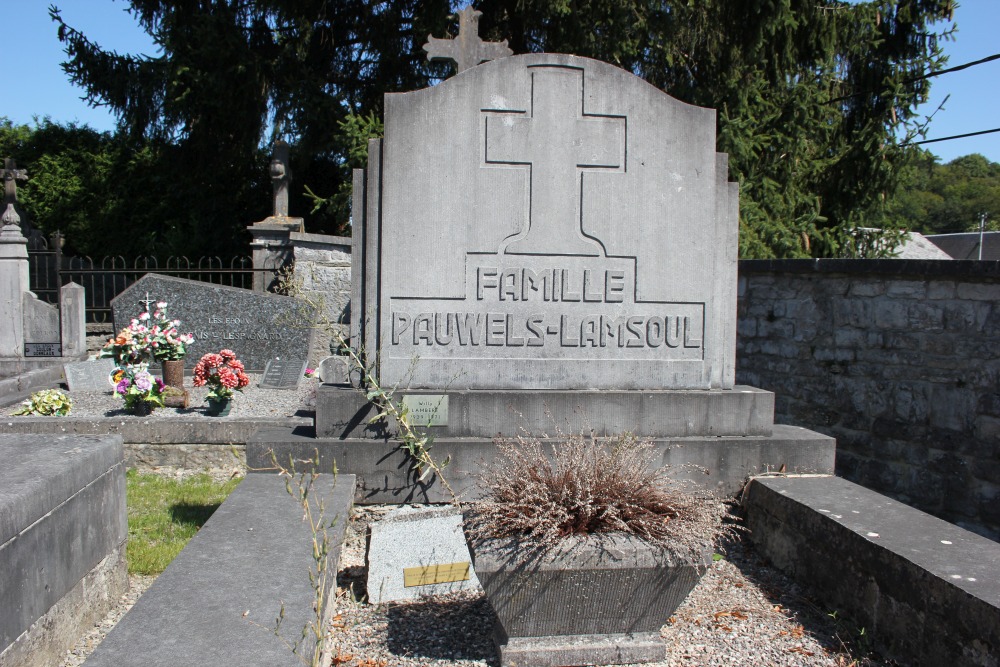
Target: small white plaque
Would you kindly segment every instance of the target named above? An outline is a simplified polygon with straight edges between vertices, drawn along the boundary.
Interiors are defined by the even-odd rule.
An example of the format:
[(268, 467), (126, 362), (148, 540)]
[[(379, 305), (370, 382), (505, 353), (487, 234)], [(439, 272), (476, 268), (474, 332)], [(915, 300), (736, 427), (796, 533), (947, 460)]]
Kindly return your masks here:
[(428, 394), (419, 394), (417, 395), (404, 395), (401, 401), (408, 409), (412, 426), (448, 426), (448, 395)]

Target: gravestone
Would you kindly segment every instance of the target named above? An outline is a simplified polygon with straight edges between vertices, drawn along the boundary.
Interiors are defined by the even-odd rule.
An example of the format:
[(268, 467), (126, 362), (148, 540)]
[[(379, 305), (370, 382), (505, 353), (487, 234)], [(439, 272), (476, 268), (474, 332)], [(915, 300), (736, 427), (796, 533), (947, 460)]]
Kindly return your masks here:
[(366, 273), (361, 339), (386, 386), (403, 382), (411, 388), (526, 389), (732, 389), (734, 380), (738, 187), (728, 181), (726, 156), (715, 152), (715, 112), (681, 103), (619, 68), (578, 57), (546, 54), (519, 56), (492, 61), (430, 89), (386, 96), (385, 138), (369, 169), (363, 247), (356, 254)]
[(145, 308), (139, 302), (147, 298), (168, 303), (172, 317), (181, 321), (180, 331), (193, 333), (195, 341), (186, 349), (185, 368), (192, 368), (204, 354), (227, 348), (233, 350), (249, 371), (261, 371), (271, 359), (305, 359), (308, 353), (316, 309), (307, 302), (289, 297), (153, 274), (147, 274), (112, 300), (112, 308), (116, 331), (121, 330)]
[[(62, 356), (59, 314), (57, 307), (40, 300), (31, 292), (22, 293), (23, 323), (25, 346), (25, 356)], [(52, 350), (53, 354), (39, 354), (37, 350)]]
[(89, 361), (64, 364), (64, 372), (68, 388), (71, 392), (80, 391), (93, 391), (110, 392), (114, 390), (110, 380), (110, 376), (116, 367), (114, 359), (110, 358), (100, 358)]
[(252, 235), (251, 248), (253, 265), (256, 270), (253, 279), (253, 287), (255, 291), (262, 292), (271, 289), (277, 281), (276, 274), (269, 273), (265, 270), (276, 271), (285, 267), (292, 261), (294, 250), (290, 235), (294, 233), (301, 233), (305, 232), (302, 218), (290, 216), (288, 201), (289, 189), (292, 178), (292, 172), (290, 164), (290, 148), (286, 141), (279, 140), (274, 143), (272, 157), (269, 166), (269, 175), (272, 182), (273, 214), (262, 220), (255, 223), (247, 228)]
[(259, 386), (263, 388), (282, 389), (296, 389), (304, 375), (307, 363), (305, 359), (271, 359), (266, 365)]
[(452, 506), (423, 508), (404, 506), (390, 511), (381, 521), (372, 524), (367, 559), (368, 569), (367, 590), (369, 602), (374, 604), (481, 588), (471, 564), (471, 558), (462, 527), (462, 509)]

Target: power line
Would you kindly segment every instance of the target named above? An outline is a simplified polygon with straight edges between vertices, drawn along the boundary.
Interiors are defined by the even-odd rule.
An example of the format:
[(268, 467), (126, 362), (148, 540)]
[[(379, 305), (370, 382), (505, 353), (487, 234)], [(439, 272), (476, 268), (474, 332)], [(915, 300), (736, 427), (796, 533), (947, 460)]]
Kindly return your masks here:
[(945, 137), (934, 139), (902, 143), (901, 146), (926, 144), (976, 136), (993, 133), (1000, 132), (1000, 128), (995, 128), (993, 129), (980, 131)]
[[(1000, 54), (995, 54), (979, 60), (969, 62), (953, 67), (940, 70), (909, 78), (903, 80), (902, 83), (906, 84), (930, 78), (949, 73), (960, 71), (975, 66), (1000, 59)], [(834, 103), (846, 100), (851, 98), (874, 93), (878, 91), (865, 91), (848, 94), (828, 100), (827, 103)]]
[(904, 83), (908, 83), (962, 70), (992, 61), (1000, 59), (1000, 54), (995, 54), (985, 58), (949, 68), (932, 72), (922, 75), (904, 80)]

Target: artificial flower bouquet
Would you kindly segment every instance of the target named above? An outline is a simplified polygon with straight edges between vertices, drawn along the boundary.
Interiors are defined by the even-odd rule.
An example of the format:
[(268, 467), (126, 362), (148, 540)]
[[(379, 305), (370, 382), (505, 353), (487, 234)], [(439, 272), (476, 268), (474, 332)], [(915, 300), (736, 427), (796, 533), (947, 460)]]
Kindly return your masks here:
[(155, 377), (148, 372), (146, 364), (142, 363), (120, 368), (116, 368), (110, 377), (116, 393), (124, 399), (126, 409), (135, 413), (147, 413), (155, 408), (164, 406), (163, 396), (164, 384), (160, 378)]
[(187, 346), (195, 341), (191, 333), (181, 334), (178, 329), (180, 321), (169, 317), (166, 302), (157, 302), (156, 307), (152, 314), (147, 311), (132, 319), (129, 325), (122, 330), (101, 349), (100, 357), (113, 357), (119, 367), (144, 363), (152, 359), (163, 362), (182, 359), (186, 355)]
[(250, 379), (245, 373), (244, 364), (236, 358), (235, 352), (228, 349), (224, 349), (217, 353), (209, 353), (204, 355), (195, 366), (193, 383), (195, 387), (209, 386), (210, 390), (205, 398), (212, 400), (223, 400), (232, 399), (234, 391), (240, 391), (249, 385)]

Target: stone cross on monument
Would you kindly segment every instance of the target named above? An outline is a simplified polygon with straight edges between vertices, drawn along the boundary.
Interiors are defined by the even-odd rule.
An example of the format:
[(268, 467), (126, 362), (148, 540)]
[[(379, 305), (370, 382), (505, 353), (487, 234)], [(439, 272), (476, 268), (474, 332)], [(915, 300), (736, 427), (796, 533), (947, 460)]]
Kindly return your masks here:
[(532, 71), (531, 107), (527, 112), (503, 109), (486, 110), (486, 165), (528, 166), (530, 202), (527, 224), (506, 246), (505, 253), (598, 256), (605, 254), (600, 242), (584, 233), (582, 227), (584, 173), (592, 171), (624, 173), (626, 146), (626, 123), (624, 117), (586, 113), (583, 107), (584, 83), (582, 70), (538, 67)]
[(456, 73), (462, 72), (483, 62), (513, 55), (512, 51), (507, 45), (507, 40), (497, 43), (483, 41), (478, 34), (478, 23), (482, 13), (469, 6), (457, 12), (459, 20), (459, 34), (453, 39), (444, 39), (428, 36), (428, 42), (422, 47), (427, 53), (428, 62), (449, 61), (455, 63)]
[(16, 162), (10, 158), (5, 158), (2, 172), (4, 184), (4, 204), (17, 204), (17, 193), (16, 180), (24, 181), (28, 179), (26, 170), (16, 168)]
[(292, 173), (289, 162), (289, 146), (284, 140), (279, 140), (274, 143), (272, 158), (270, 164), (270, 174), (272, 182), (274, 197), (273, 217), (289, 217), (288, 193), (290, 183), (292, 179)]

